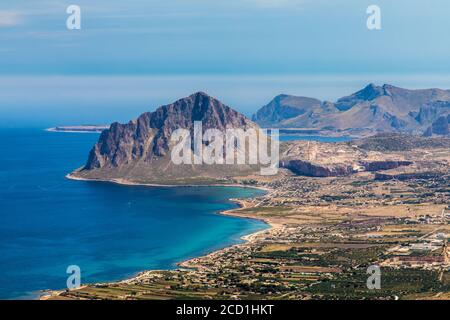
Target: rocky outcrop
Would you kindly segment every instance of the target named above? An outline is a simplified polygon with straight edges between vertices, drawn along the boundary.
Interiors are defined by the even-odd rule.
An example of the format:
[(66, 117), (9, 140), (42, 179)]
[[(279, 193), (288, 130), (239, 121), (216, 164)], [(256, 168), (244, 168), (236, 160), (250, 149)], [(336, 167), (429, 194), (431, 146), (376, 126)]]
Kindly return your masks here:
[(429, 137), (433, 135), (439, 135), (446, 136), (450, 135), (450, 114), (446, 116), (441, 116), (436, 120), (435, 120), (429, 128), (425, 131), (424, 135), (425, 137)]
[(126, 124), (114, 123), (110, 126), (109, 130), (103, 131), (98, 142), (91, 151), (84, 169), (89, 170), (107, 167), (118, 167), (140, 161), (149, 163), (156, 158), (168, 155), (170, 138), (174, 130), (182, 128), (187, 129), (193, 133), (194, 121), (202, 121), (203, 131), (212, 128), (225, 132), (226, 128), (243, 128), (256, 127), (254, 123), (241, 114), (204, 93), (199, 92), (165, 106), (160, 107), (156, 111), (144, 113), (136, 119)]
[(256, 165), (239, 164), (223, 165), (215, 163), (210, 165), (186, 163), (176, 164), (171, 160), (171, 155), (175, 142), (171, 141), (172, 133), (178, 129), (188, 129), (191, 134), (191, 148), (193, 150), (194, 122), (198, 121), (202, 123), (203, 134), (207, 129), (216, 129), (225, 134), (227, 128), (238, 128), (244, 130), (251, 128), (258, 129), (257, 125), (243, 115), (203, 92), (199, 92), (170, 104), (160, 107), (153, 112), (148, 112), (141, 115), (136, 119), (125, 124), (113, 123), (108, 130), (103, 131), (98, 141), (92, 149), (84, 167), (72, 173), (69, 177), (81, 179), (93, 179), (162, 184), (209, 184), (224, 180), (230, 180), (232, 176), (252, 174), (260, 170)]
[(347, 176), (360, 171), (366, 171), (373, 172), (398, 168), (402, 166), (409, 166), (414, 163), (411, 161), (388, 161), (390, 160), (382, 161), (362, 161), (357, 164), (359, 165), (331, 164), (322, 164), (301, 160), (287, 160), (282, 162), (281, 160), (280, 167), (288, 169), (296, 175), (318, 177), (330, 177)]
[(450, 133), (449, 129), (450, 115), (448, 116), (443, 116), (439, 117), (436, 121), (433, 122), (432, 127), (432, 131), (434, 134), (441, 135), (447, 135)]
[(436, 101), (431, 103), (426, 104), (421, 107), (415, 119), (422, 125), (429, 125), (438, 118), (445, 115), (450, 114), (450, 101)]
[(311, 162), (300, 160), (290, 160), (286, 161), (282, 161), (280, 164), (280, 167), (288, 169), (297, 175), (305, 176), (318, 177), (325, 177), (346, 176), (351, 174), (355, 172), (352, 166), (338, 165), (325, 165), (315, 164)]

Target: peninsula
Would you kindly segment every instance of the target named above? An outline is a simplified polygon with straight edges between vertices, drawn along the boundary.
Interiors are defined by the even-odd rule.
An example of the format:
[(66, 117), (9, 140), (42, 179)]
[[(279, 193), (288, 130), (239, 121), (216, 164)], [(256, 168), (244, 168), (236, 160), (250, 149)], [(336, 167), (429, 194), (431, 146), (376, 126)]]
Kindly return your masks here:
[(78, 126), (59, 126), (46, 129), (46, 131), (55, 132), (64, 132), (83, 133), (100, 133), (105, 130), (109, 128), (109, 126), (103, 125), (82, 125)]

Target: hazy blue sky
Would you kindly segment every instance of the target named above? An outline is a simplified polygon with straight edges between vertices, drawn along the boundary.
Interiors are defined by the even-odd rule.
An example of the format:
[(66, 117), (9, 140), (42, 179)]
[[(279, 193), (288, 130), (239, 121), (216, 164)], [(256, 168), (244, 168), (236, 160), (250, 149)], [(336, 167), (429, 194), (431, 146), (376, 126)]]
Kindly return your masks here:
[[(370, 82), (416, 87), (450, 87), (450, 0), (175, 0), (1, 0), (0, 5), (0, 126), (24, 121), (26, 117), (44, 123), (109, 122), (115, 120), (124, 121), (140, 113), (198, 90), (207, 91), (248, 115), (280, 92), (301, 95), (311, 95), (323, 99), (334, 99), (358, 89)], [(380, 5), (382, 12), (382, 31), (369, 31), (366, 26), (366, 10), (369, 4)], [(70, 31), (66, 27), (66, 8), (71, 4), (80, 5), (82, 12), (82, 29)]]
[[(378, 72), (450, 72), (450, 1), (444, 0), (198, 0), (2, 0), (0, 6), (0, 73), (94, 74), (217, 73)], [(66, 9), (69, 4), (78, 4), (82, 10), (82, 31), (70, 31), (66, 29)], [(378, 4), (382, 10), (382, 31), (369, 31), (366, 27), (366, 9), (369, 4)]]

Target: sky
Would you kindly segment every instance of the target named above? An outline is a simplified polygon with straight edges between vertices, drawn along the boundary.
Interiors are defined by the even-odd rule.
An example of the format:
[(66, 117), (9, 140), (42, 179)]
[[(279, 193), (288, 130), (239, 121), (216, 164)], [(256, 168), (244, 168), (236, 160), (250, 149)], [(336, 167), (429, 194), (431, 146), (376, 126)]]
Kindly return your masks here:
[[(155, 0), (2, 0), (0, 4), (0, 125), (20, 118), (25, 109), (42, 110), (42, 117), (58, 108), (51, 121), (109, 121), (95, 116), (102, 115), (104, 108), (113, 106), (117, 112), (111, 112), (112, 120), (123, 120), (138, 112), (156, 107), (158, 103), (168, 103), (196, 89), (214, 93), (245, 113), (251, 113), (274, 94), (284, 92), (301, 95), (315, 94), (322, 99), (333, 99), (370, 82), (396, 80), (398, 85), (408, 85), (414, 77), (414, 86), (422, 87), (432, 85), (443, 87), (450, 83), (450, 18), (450, 2), (446, 0)], [(377, 4), (381, 10), (382, 30), (367, 30), (367, 6)], [(67, 30), (67, 7), (73, 3), (81, 8), (81, 30)], [(306, 79), (323, 76), (327, 84), (317, 83), (315, 89)], [(333, 85), (328, 79), (341, 79), (349, 75), (351, 79)], [(64, 118), (65, 111), (78, 113), (80, 117)], [(430, 74), (443, 81), (431, 80)]]

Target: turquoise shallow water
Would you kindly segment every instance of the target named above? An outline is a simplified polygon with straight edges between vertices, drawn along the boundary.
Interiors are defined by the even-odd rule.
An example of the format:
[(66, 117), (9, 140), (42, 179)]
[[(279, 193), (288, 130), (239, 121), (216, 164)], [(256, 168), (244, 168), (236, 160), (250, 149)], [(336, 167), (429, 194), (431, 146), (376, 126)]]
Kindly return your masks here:
[(66, 268), (70, 265), (79, 265), (83, 283), (123, 279), (145, 269), (160, 269), (173, 268), (177, 262), (239, 242), (241, 236), (268, 227), (263, 222), (213, 214), (236, 206), (228, 198), (249, 197), (262, 194), (260, 190), (229, 187), (188, 187), (162, 188), (131, 186), (121, 186), (108, 183), (73, 181), (63, 178), (67, 173), (83, 164), (91, 147), (99, 136), (95, 134), (67, 133), (52, 133), (37, 129), (0, 129), (0, 143), (2, 148), (0, 162), (0, 299), (32, 297), (37, 290), (65, 288), (67, 279)]

